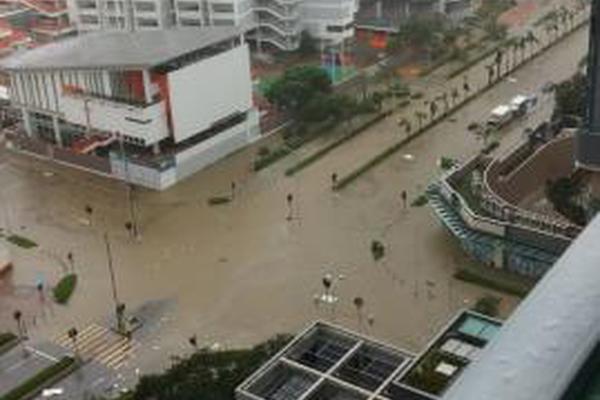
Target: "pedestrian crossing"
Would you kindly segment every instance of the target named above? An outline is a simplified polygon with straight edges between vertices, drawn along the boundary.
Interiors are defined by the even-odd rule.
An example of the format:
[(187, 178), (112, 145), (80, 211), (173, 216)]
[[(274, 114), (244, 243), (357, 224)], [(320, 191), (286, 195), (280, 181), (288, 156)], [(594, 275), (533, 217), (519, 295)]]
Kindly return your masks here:
[(133, 357), (134, 352), (139, 346), (139, 342), (126, 338), (107, 328), (97, 324), (92, 324), (78, 332), (75, 342), (70, 338), (67, 333), (59, 336), (53, 341), (58, 345), (78, 354), (85, 360), (94, 360), (108, 367), (116, 370), (123, 366), (129, 360)]

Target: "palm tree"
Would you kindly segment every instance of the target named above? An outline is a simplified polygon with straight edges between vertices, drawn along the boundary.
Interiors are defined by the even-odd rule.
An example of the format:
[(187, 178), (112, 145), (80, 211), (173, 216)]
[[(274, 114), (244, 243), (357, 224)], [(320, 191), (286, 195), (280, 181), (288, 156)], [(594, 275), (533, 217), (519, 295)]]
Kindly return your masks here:
[(434, 120), (436, 116), (438, 108), (437, 109), (437, 105), (435, 100), (436, 99), (432, 100), (429, 106), (430, 110), (431, 119)]
[(521, 53), (521, 59), (524, 60), (525, 58), (525, 54), (527, 45), (527, 41), (526, 37), (522, 37), (518, 42), (518, 47)]
[(498, 79), (502, 76), (501, 66), (504, 55), (502, 50), (501, 49), (497, 51), (495, 59), (495, 63), (497, 71), (496, 75)]
[(570, 10), (568, 11), (568, 15), (567, 17), (569, 21), (570, 29), (571, 30), (573, 30), (575, 28), (575, 24), (574, 22), (576, 13), (572, 10)]
[(487, 69), (488, 75), (488, 85), (491, 85), (494, 79), (495, 72), (494, 68), (494, 64), (489, 64), (491, 65), (486, 65), (485, 68)]
[(448, 95), (445, 91), (439, 98), (441, 99), (444, 105), (444, 114), (447, 114), (449, 110), (450, 107), (448, 99)]
[(417, 119), (419, 127), (419, 129), (420, 131), (423, 127), (423, 121), (427, 116), (427, 114), (421, 111), (416, 111), (415, 114), (415, 116)]
[[(512, 69), (514, 69), (516, 68), (518, 64), (517, 60), (517, 56), (520, 48), (519, 45), (520, 42), (518, 40), (512, 43), (512, 54), (513, 64)], [(523, 58), (521, 56), (521, 62)]]
[(454, 107), (456, 104), (458, 100), (459, 96), (459, 92), (457, 88), (453, 88), (451, 91), (451, 96), (452, 106)]
[(463, 90), (466, 97), (470, 92), (470, 86), (469, 82), (468, 77), (467, 75), (464, 75), (463, 80)]

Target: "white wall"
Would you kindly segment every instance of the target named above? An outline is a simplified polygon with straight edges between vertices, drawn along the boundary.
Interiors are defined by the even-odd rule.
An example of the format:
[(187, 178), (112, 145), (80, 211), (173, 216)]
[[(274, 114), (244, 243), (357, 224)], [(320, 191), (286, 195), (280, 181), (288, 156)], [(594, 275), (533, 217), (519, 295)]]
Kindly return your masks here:
[(232, 50), (204, 60), (168, 74), (170, 100), (175, 141), (179, 142), (209, 128), (213, 123), (237, 112), (245, 112), (252, 107), (252, 88), (248, 46), (244, 44)]
[(257, 140), (260, 136), (258, 126), (259, 122), (258, 117), (258, 111), (252, 110), (248, 115), (247, 120), (236, 126), (177, 154), (176, 156), (177, 176), (178, 181), (225, 157), (237, 150)]

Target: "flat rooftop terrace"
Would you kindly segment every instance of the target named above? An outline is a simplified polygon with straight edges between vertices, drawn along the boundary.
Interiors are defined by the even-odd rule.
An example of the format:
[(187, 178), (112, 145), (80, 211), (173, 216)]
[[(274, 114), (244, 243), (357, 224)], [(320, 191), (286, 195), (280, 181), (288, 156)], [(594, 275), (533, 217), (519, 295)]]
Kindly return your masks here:
[(408, 352), (336, 326), (321, 322), (317, 322), (300, 334), (281, 352), (238, 387), (236, 394), (237, 400), (294, 400), (298, 399), (319, 400), (360, 400), (364, 399), (393, 400), (420, 400), (437, 399), (471, 361), (477, 358), (481, 349), (494, 337), (501, 326), (501, 322), (470, 312), (463, 312), (453, 319), (418, 357)]

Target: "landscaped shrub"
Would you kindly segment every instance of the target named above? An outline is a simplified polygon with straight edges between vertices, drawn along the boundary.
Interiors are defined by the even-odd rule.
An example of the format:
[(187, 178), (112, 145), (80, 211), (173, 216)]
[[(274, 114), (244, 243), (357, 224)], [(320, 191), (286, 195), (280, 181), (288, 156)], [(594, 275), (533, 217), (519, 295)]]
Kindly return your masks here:
[(14, 334), (10, 332), (3, 332), (5, 333), (0, 333), (0, 347), (1, 347), (6, 344), (17, 339), (17, 336)]
[(75, 363), (75, 359), (71, 357), (64, 357), (51, 366), (41, 371), (18, 386), (6, 394), (2, 398), (2, 400), (20, 400), (34, 392), (42, 389), (50, 382), (60, 374), (73, 367)]
[(77, 276), (74, 274), (69, 274), (62, 278), (57, 285), (53, 288), (53, 293), (55, 301), (60, 304), (66, 304), (74, 291), (77, 283)]
[(473, 307), (473, 310), (482, 314), (492, 317), (498, 316), (499, 312), (499, 307), (501, 300), (500, 298), (492, 295), (485, 295), (477, 300), (477, 301)]
[(422, 194), (423, 195), (420, 195), (412, 201), (411, 206), (414, 207), (421, 207), (427, 204), (428, 203), (428, 199), (427, 196)]
[(229, 196), (213, 196), (208, 199), (208, 204), (212, 206), (213, 205), (221, 205), (226, 204), (231, 202), (231, 197)]
[(13, 234), (7, 237), (6, 240), (13, 244), (23, 248), (28, 249), (37, 247), (37, 243), (36, 243), (29, 239), (22, 236)]

